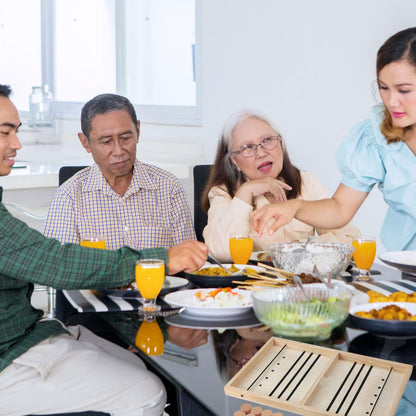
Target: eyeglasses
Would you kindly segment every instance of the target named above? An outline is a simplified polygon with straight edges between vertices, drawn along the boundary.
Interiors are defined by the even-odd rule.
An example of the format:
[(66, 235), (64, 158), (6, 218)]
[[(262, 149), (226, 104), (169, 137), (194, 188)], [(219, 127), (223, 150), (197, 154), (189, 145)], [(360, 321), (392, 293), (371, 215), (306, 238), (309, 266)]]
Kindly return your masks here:
[(231, 154), (238, 154), (242, 156), (247, 158), (252, 157), (257, 153), (257, 149), (260, 145), (264, 150), (272, 150), (276, 148), (281, 139), (281, 136), (270, 136), (272, 137), (267, 137), (262, 140), (259, 144), (246, 144), (241, 147), (239, 151), (232, 151)]

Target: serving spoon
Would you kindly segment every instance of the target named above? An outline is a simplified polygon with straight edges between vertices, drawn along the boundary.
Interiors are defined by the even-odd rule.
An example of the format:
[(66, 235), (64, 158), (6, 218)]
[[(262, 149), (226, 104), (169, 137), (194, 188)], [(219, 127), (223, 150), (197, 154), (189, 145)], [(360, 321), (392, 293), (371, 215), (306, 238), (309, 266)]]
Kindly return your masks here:
[(228, 270), (214, 257), (210, 254), (209, 253), (207, 259), (212, 263), (214, 263), (220, 267), (220, 268), (226, 272), (228, 276), (237, 276), (245, 273), (246, 271), (246, 269), (245, 268), (237, 271), (237, 272), (232, 273)]
[(226, 275), (232, 276), (232, 273), (225, 268), (212, 254), (208, 254), (208, 261), (217, 265), (224, 271), (228, 274)]
[(306, 241), (304, 245), (304, 246), (301, 247), (294, 250), (293, 249), (293, 253), (301, 253), (306, 252), (307, 246), (311, 243), (314, 238), (314, 236), (309, 236)]
[(302, 282), (299, 276), (297, 275), (293, 275), (293, 278), (296, 284), (296, 286), (300, 288), (303, 293), (304, 297), (305, 297), (306, 301), (310, 302), (311, 300), (311, 299), (307, 294), (304, 287)]
[(323, 283), (325, 284), (325, 285), (328, 289), (332, 289), (331, 280), (331, 276), (329, 275), (326, 281), (324, 278), (320, 273), (316, 265), (315, 264), (312, 272), (312, 276), (316, 277), (318, 279)]

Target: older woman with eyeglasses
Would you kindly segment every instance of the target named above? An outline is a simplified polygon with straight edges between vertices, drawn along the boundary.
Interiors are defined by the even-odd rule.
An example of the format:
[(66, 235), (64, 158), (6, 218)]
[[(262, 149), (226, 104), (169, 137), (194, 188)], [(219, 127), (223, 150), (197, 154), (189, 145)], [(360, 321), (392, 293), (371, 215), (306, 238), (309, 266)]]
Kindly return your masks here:
[(232, 234), (249, 234), (253, 239), (253, 251), (264, 251), (270, 244), (281, 242), (301, 241), (317, 234), (316, 241), (349, 242), (360, 236), (360, 231), (350, 223), (344, 227), (336, 230), (328, 230), (315, 228), (295, 219), (272, 235), (263, 234), (260, 239), (249, 223), (250, 213), (268, 204), (282, 202), (291, 199), (315, 200), (328, 197), (329, 193), (313, 174), (298, 169), (291, 162), (282, 137), (266, 118), (252, 112), (238, 112), (230, 117), (225, 124), (218, 145), (216, 159), (211, 171), (209, 180), (202, 197), (202, 208), (208, 212), (208, 223), (204, 230), (203, 235), (211, 253), (221, 261), (229, 261), (231, 257), (229, 250), (229, 239)]

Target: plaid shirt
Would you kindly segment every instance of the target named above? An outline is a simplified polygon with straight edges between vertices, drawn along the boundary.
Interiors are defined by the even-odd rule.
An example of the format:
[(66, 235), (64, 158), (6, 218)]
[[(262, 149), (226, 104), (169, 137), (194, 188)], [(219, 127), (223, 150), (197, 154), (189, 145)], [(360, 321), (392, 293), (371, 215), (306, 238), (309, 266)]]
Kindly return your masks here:
[[(25, 223), (13, 217), (0, 202), (0, 372), (7, 367), (12, 361), (33, 346), (45, 339), (65, 331), (62, 325), (56, 320), (39, 321), (44, 313), (32, 307), (30, 301), (33, 290), (33, 283), (54, 287), (60, 289), (103, 288), (117, 287), (126, 284), (134, 279), (134, 267), (138, 258), (161, 258), (167, 262), (167, 251), (161, 248), (138, 251), (125, 247), (115, 251), (84, 248), (76, 244), (61, 244), (58, 240), (45, 238), (41, 233), (28, 227)], [(0, 201), (2, 192), (0, 186)]]
[(191, 215), (184, 190), (177, 178), (173, 175), (157, 167), (136, 161), (134, 167), (132, 180), (128, 189), (123, 196), (118, 195), (106, 181), (99, 167), (95, 164), (79, 172), (63, 184), (56, 193), (50, 206), (44, 232), (45, 236), (57, 238), (61, 242), (79, 243), (82, 235), (95, 234), (104, 237), (107, 249), (115, 249), (125, 246), (140, 249), (155, 247), (169, 248), (185, 240), (196, 239)]

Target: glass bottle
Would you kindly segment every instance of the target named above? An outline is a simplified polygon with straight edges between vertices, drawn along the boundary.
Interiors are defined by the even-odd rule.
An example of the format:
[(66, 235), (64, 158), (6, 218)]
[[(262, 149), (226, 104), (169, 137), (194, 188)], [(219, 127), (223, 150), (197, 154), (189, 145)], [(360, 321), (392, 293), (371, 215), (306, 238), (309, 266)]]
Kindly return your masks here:
[(53, 100), (53, 96), (49, 89), (49, 86), (46, 85), (42, 87), (38, 86), (32, 87), (32, 91), (29, 97), (29, 103), (31, 119), (31, 124), (34, 126), (52, 126), (53, 116), (52, 108)]

